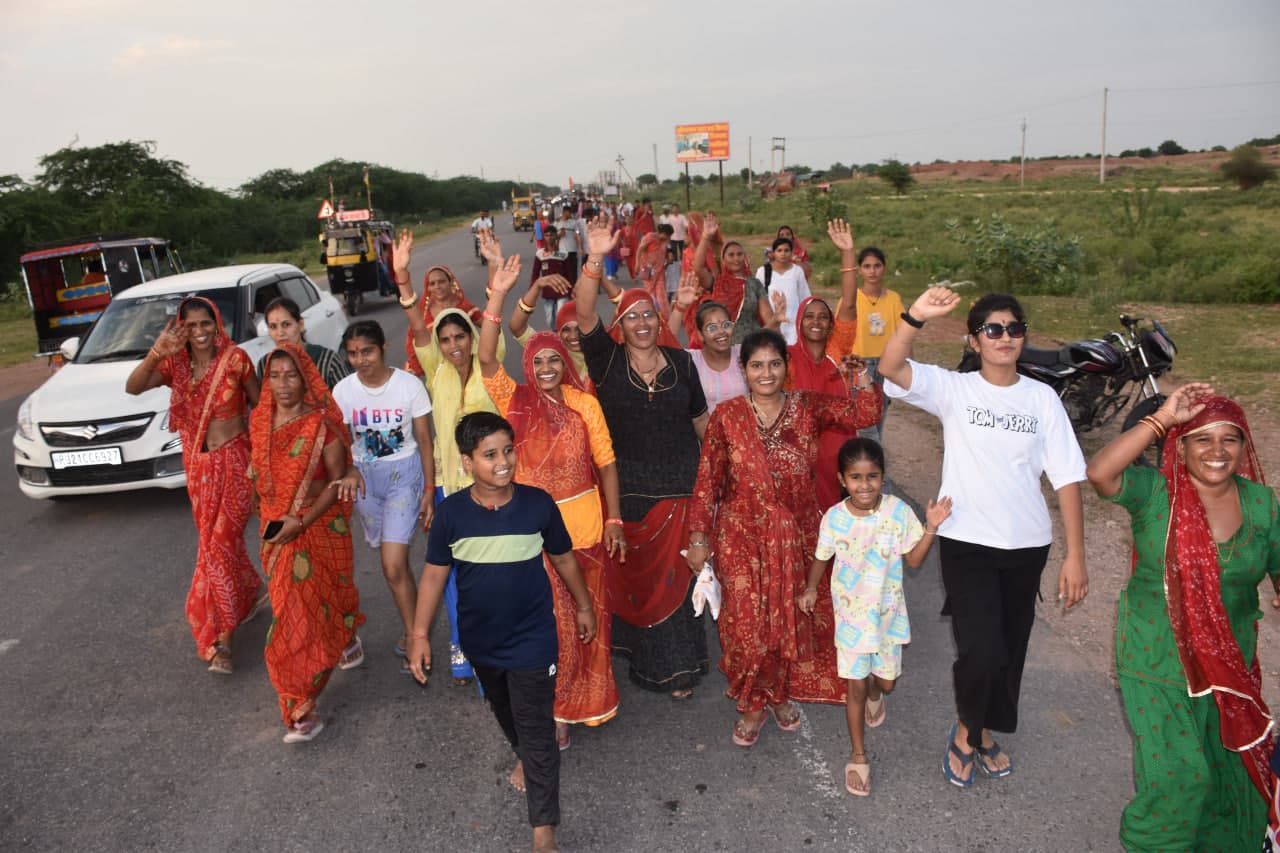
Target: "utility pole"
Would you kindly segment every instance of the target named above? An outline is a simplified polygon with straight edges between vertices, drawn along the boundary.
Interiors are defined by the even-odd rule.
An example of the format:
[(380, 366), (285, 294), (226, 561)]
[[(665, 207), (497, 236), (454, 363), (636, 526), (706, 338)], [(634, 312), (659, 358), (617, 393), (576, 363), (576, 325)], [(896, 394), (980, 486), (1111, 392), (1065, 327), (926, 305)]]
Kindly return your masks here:
[(1105, 179), (1106, 145), (1107, 104), (1108, 98), (1108, 88), (1104, 87), (1104, 91), (1102, 117), (1102, 136), (1100, 158), (1099, 183), (1104, 185)]
[(752, 188), (753, 180), (753, 162), (752, 141), (752, 137), (749, 136), (749, 150), (748, 165), (747, 188), (749, 192)]
[(658, 159), (657, 146), (656, 142), (652, 144), (654, 165), (654, 173), (655, 179), (658, 179)]
[[(785, 154), (786, 140), (782, 137), (772, 137), (771, 144), (771, 169), (775, 175), (779, 172), (785, 169)], [(773, 156), (773, 151), (780, 151), (782, 164), (776, 169), (773, 168), (774, 161)]]
[(1023, 189), (1025, 184), (1025, 159), (1026, 137), (1026, 128), (1027, 124), (1024, 116), (1021, 123), (1021, 145), (1020, 168), (1020, 189)]

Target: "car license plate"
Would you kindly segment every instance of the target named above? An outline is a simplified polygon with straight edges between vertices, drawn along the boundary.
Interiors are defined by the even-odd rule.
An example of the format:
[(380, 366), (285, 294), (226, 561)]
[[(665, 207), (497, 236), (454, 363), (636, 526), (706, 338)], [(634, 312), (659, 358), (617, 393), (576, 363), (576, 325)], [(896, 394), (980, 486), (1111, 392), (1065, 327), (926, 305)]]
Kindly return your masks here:
[(60, 470), (73, 467), (100, 465), (122, 465), (122, 456), (120, 447), (107, 447), (78, 451), (51, 453), (54, 470)]

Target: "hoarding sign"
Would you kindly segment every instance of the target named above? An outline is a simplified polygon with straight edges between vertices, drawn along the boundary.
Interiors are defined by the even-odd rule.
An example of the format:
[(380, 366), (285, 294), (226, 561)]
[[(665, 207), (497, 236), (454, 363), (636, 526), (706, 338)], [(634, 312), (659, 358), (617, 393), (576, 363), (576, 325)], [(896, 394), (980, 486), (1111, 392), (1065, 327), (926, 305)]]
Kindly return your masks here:
[(729, 137), (729, 123), (711, 123), (706, 124), (676, 125), (676, 161), (682, 163), (728, 160), (730, 156)]

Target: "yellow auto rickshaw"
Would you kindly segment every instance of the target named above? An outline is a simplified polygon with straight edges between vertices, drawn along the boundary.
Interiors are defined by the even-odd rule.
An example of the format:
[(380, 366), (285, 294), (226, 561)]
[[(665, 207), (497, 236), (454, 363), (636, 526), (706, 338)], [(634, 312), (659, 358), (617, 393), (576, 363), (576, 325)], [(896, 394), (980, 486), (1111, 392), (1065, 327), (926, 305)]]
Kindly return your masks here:
[(345, 303), (346, 312), (349, 317), (356, 316), (366, 293), (376, 292), (381, 296), (390, 296), (396, 293), (390, 274), (394, 241), (394, 226), (371, 209), (340, 211), (327, 222), (320, 239), (323, 248), (321, 259), (327, 271), (330, 292)]

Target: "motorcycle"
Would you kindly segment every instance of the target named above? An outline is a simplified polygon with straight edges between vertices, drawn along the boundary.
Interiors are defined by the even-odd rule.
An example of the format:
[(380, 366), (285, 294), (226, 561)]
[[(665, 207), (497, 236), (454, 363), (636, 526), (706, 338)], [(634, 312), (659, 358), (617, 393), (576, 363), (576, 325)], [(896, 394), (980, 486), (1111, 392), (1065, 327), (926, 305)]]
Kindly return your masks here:
[[(1024, 345), (1017, 367), (1019, 373), (1047, 384), (1058, 394), (1076, 432), (1081, 433), (1105, 427), (1128, 407), (1129, 411), (1123, 422), (1123, 429), (1127, 431), (1162, 405), (1166, 398), (1156, 380), (1171, 369), (1177, 350), (1172, 338), (1158, 320), (1121, 314), (1119, 320), (1125, 331), (1109, 333), (1102, 338), (1075, 341), (1057, 349), (1045, 349)], [(967, 346), (958, 368), (961, 372), (976, 371), (980, 366), (977, 354)], [(1154, 459), (1144, 454), (1138, 462), (1158, 465), (1164, 444), (1161, 440), (1155, 444)]]

